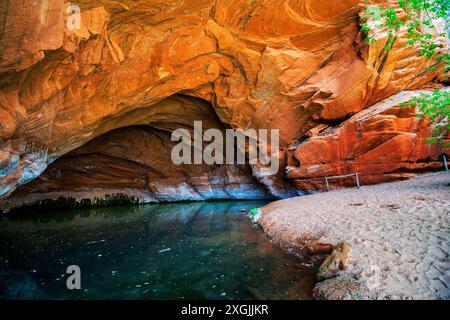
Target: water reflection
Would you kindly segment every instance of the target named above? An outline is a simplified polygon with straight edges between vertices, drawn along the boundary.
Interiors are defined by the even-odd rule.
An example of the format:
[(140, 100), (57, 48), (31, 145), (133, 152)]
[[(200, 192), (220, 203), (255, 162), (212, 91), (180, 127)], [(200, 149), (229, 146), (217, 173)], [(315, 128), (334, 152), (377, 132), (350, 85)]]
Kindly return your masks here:
[[(0, 221), (0, 296), (9, 299), (264, 299), (310, 299), (315, 279), (315, 268), (306, 262), (284, 254), (281, 250), (269, 243), (263, 234), (252, 226), (242, 211), (266, 204), (261, 201), (228, 201), (223, 202), (171, 204), (68, 210), (30, 216), (16, 215), (2, 217)], [(66, 287), (66, 268), (70, 265), (79, 265), (81, 269), (82, 290), (69, 291)]]

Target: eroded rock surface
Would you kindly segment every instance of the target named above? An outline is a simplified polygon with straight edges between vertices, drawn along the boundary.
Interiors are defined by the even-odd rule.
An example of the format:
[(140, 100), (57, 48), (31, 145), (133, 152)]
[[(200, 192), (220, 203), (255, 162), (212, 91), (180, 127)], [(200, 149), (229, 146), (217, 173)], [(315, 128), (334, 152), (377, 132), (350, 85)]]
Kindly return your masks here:
[[(152, 0), (132, 1), (80, 0), (76, 3), (81, 9), (80, 29), (73, 29), (67, 9), (70, 4), (60, 0), (44, 0), (28, 1), (4, 0), (0, 6), (0, 195), (4, 199), (17, 188), (42, 174), (48, 164), (110, 131), (129, 126), (171, 123), (177, 123), (183, 118), (169, 106), (160, 110), (160, 104), (179, 94), (198, 98), (210, 103), (223, 127), (280, 129), (281, 145), (286, 147), (294, 141), (301, 141), (319, 126), (338, 124), (355, 114), (403, 90), (414, 90), (436, 78), (442, 71), (429, 68), (435, 63), (418, 55), (418, 48), (405, 47), (406, 30), (401, 30), (391, 50), (385, 50), (386, 34), (383, 30), (373, 30), (377, 42), (367, 46), (360, 30), (360, 17), (368, 4), (361, 0), (319, 0), (250, 2), (246, 1), (208, 0), (169, 1)], [(438, 152), (426, 151), (420, 139), (427, 131), (426, 125), (416, 125), (412, 115), (407, 120), (366, 120), (371, 139), (367, 135), (359, 147), (358, 159), (369, 158), (378, 165), (362, 166), (363, 170), (375, 170), (367, 182), (379, 182), (395, 167), (383, 163), (391, 160), (376, 148), (372, 148), (378, 135), (383, 139), (382, 148), (390, 152), (393, 145), (402, 146), (393, 156), (401, 160), (398, 169), (433, 168)], [(291, 177), (300, 190), (317, 189), (317, 175), (303, 172), (314, 167), (314, 153), (323, 151), (316, 139), (299, 147), (293, 160), (303, 162)], [(332, 145), (324, 141), (325, 155), (333, 152), (316, 173), (343, 172), (341, 162), (348, 147), (345, 143)], [(260, 177), (256, 179), (273, 195), (280, 197), (293, 193), (281, 175), (267, 181)], [(362, 131), (348, 126), (347, 134), (350, 138)], [(351, 170), (359, 169), (361, 165), (352, 162)], [(419, 165), (410, 165), (409, 161), (425, 161)], [(185, 110), (186, 117), (192, 119), (191, 110)], [(409, 156), (412, 148), (417, 156)], [(393, 134), (392, 130), (406, 133)], [(393, 135), (391, 142), (384, 140)]]
[[(142, 201), (147, 202), (223, 199), (260, 199), (273, 198), (272, 194), (252, 174), (252, 168), (248, 165), (196, 165), (177, 165), (172, 162), (171, 156), (172, 150), (179, 141), (171, 141), (171, 130), (180, 127), (186, 129), (194, 136), (193, 119), (202, 120), (203, 129), (218, 128), (224, 131), (223, 126), (211, 111), (208, 104), (200, 100), (182, 96), (175, 96), (153, 107), (151, 126), (135, 126), (117, 129), (91, 141), (57, 160), (41, 175), (33, 181), (15, 192), (5, 203), (12, 208), (17, 203), (31, 204), (36, 201), (43, 200), (48, 198), (71, 197), (78, 200), (89, 199), (94, 201), (104, 195), (123, 194), (136, 197)], [(178, 122), (165, 122), (169, 114), (175, 114), (179, 112)], [(182, 111), (188, 111), (189, 116), (183, 116)]]
[[(361, 184), (371, 184), (389, 181), (408, 179), (415, 172), (438, 170), (443, 168), (442, 156), (443, 150), (437, 145), (429, 145), (425, 139), (430, 136), (434, 126), (424, 119), (418, 117), (416, 108), (402, 107), (400, 103), (409, 101), (413, 97), (427, 91), (415, 91), (413, 92), (401, 92), (360, 112), (336, 127), (328, 128), (307, 140), (291, 152), (296, 162), (297, 166), (288, 167), (288, 178), (293, 179), (294, 183), (299, 189), (312, 191), (324, 189), (324, 176), (332, 176), (358, 173)], [(343, 180), (332, 181), (333, 185), (355, 185), (355, 177), (350, 177)]]

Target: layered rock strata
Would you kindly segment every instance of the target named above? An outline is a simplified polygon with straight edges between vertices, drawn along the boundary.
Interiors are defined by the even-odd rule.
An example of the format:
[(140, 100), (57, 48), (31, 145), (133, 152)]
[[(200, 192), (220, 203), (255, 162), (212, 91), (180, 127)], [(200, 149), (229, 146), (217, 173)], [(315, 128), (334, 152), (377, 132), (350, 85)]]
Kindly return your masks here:
[[(249, 180), (257, 179), (256, 193), (263, 190), (275, 198), (295, 194), (290, 185), (291, 180), (300, 191), (319, 189), (319, 175), (361, 171), (364, 184), (384, 181), (404, 172), (437, 168), (437, 161), (444, 151), (425, 146), (421, 140), (430, 130), (407, 111), (384, 111), (373, 116), (364, 110), (400, 92), (416, 90), (439, 76), (443, 69), (432, 61), (418, 55), (418, 47), (406, 47), (407, 29), (400, 30), (390, 51), (385, 48), (387, 37), (385, 30), (370, 31), (378, 41), (367, 46), (361, 26), (365, 8), (378, 1), (346, 0), (308, 0), (288, 1), (270, 0), (262, 2), (211, 0), (167, 1), (151, 0), (134, 1), (80, 0), (72, 4), (61, 0), (4, 0), (0, 6), (0, 195), (3, 199), (45, 172), (28, 190), (37, 190), (36, 184), (41, 181), (43, 190), (59, 188), (61, 181), (51, 173), (65, 167), (65, 181), (73, 180), (73, 188), (142, 187), (143, 183), (134, 180), (131, 167), (108, 157), (92, 159), (123, 173), (124, 185), (107, 176), (97, 185), (69, 173), (78, 171), (72, 157), (87, 157), (82, 150), (94, 148), (90, 142), (99, 137), (108, 140), (111, 131), (132, 126), (148, 126), (159, 129), (181, 121), (205, 119), (192, 107), (179, 112), (172, 97), (182, 95), (200, 99), (212, 106), (221, 128), (279, 129), (282, 148), (296, 148), (293, 156), (281, 150), (282, 168), (279, 175), (269, 179), (260, 176), (256, 167), (238, 174), (219, 174), (218, 177), (247, 175)], [(305, 139), (325, 127), (334, 127), (344, 123), (334, 132), (327, 131), (328, 136), (313, 137), (299, 145)], [(441, 50), (447, 50), (447, 39), (436, 38)], [(125, 159), (152, 166), (148, 159)], [(144, 148), (129, 153), (138, 155), (147, 154)], [(124, 134), (142, 134), (133, 129), (125, 129)], [(197, 178), (198, 172), (188, 169), (186, 174)], [(285, 174), (284, 162), (295, 169)], [(160, 180), (149, 175), (150, 184)], [(134, 135), (123, 139), (135, 142)], [(232, 189), (236, 182), (225, 182)], [(103, 144), (97, 141), (94, 145), (101, 149)], [(142, 146), (136, 142), (126, 148)], [(79, 17), (72, 5), (81, 10)], [(166, 168), (179, 172), (184, 168)], [(162, 173), (171, 178), (170, 171)]]

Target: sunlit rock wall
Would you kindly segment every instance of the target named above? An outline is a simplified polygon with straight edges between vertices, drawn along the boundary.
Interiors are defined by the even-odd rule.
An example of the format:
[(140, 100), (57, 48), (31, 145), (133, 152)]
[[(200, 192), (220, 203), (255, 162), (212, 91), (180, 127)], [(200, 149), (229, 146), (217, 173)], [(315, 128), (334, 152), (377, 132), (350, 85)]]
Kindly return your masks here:
[[(73, 17), (68, 11), (70, 3), (59, 0), (2, 0), (0, 10), (0, 194), (4, 199), (18, 187), (41, 175), (47, 165), (98, 137), (116, 129), (139, 125), (157, 128), (163, 123), (178, 123), (181, 112), (171, 112), (170, 97), (179, 94), (198, 98), (210, 104), (222, 127), (280, 129), (283, 165), (279, 175), (270, 179), (257, 179), (262, 188), (279, 197), (293, 195), (290, 180), (302, 191), (317, 183), (304, 181), (322, 174), (346, 173), (362, 168), (354, 163), (348, 166), (339, 165), (346, 160), (343, 150), (352, 149), (355, 141), (348, 132), (355, 129), (342, 129), (332, 135), (339, 143), (318, 148), (316, 141), (298, 146), (310, 133), (326, 126), (338, 126), (352, 116), (401, 91), (414, 90), (434, 80), (443, 70), (430, 68), (434, 62), (418, 55), (418, 48), (405, 47), (406, 31), (401, 29), (391, 51), (384, 50), (387, 34), (382, 30), (371, 31), (378, 41), (370, 45), (365, 43), (360, 20), (365, 8), (371, 4), (361, 0), (286, 0), (248, 1), (208, 0), (165, 1), (152, 0), (130, 1), (82, 0), (73, 3), (81, 8), (80, 29), (72, 29)], [(411, 148), (420, 150), (416, 157), (409, 158), (410, 148), (396, 148), (402, 160), (396, 170), (434, 167), (443, 150), (423, 147), (420, 138), (429, 132), (425, 124), (402, 126), (393, 120), (382, 122), (368, 129), (373, 136), (390, 136), (386, 131), (400, 130), (399, 136), (418, 135), (412, 142)], [(361, 138), (357, 144), (370, 161), (383, 163), (388, 160), (382, 153), (369, 151), (373, 148), (372, 139)], [(369, 166), (364, 167), (363, 174), (372, 175), (366, 182), (388, 181), (393, 167), (387, 164), (372, 172)], [(320, 163), (315, 164), (315, 154), (324, 151), (334, 153), (326, 159), (326, 168)], [(295, 173), (285, 174), (284, 161), (294, 161)], [(304, 171), (315, 165), (323, 166), (314, 175)], [(408, 163), (423, 160), (433, 164), (413, 166)], [(186, 118), (193, 120), (198, 116), (185, 109)], [(289, 159), (287, 150), (298, 147), (293, 158)], [(445, 51), (445, 39), (436, 39)], [(67, 179), (78, 179), (69, 175)]]

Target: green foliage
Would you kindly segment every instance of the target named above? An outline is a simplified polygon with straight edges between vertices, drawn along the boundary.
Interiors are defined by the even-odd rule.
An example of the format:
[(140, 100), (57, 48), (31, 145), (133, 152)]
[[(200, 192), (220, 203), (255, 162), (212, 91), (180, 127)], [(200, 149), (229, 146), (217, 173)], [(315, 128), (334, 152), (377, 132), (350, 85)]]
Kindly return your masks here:
[[(366, 43), (370, 44), (377, 41), (375, 37), (370, 35), (370, 31), (376, 29), (381, 29), (386, 30), (388, 37), (385, 47), (387, 51), (391, 50), (396, 37), (402, 26), (407, 31), (408, 39), (405, 46), (414, 46), (418, 47), (420, 55), (435, 61), (435, 65), (428, 69), (429, 72), (435, 71), (442, 66), (444, 73), (450, 71), (450, 51), (443, 52), (436, 41), (437, 37), (448, 38), (448, 32), (439, 32), (435, 27), (432, 20), (438, 18), (444, 19), (447, 24), (447, 28), (450, 24), (450, 0), (399, 0), (396, 7), (385, 5), (385, 1), (380, 5), (374, 5), (367, 8), (365, 12), (370, 18), (370, 22), (365, 18), (366, 22), (362, 27), (362, 31), (367, 34)], [(450, 91), (440, 90), (436, 90), (430, 94), (422, 94), (403, 105), (410, 106), (418, 106), (423, 116), (428, 117), (432, 122), (436, 123), (436, 129), (433, 133), (433, 137), (428, 140), (429, 143), (441, 143), (450, 130), (450, 125), (444, 121), (450, 117)]]
[[(427, 140), (428, 143), (433, 144), (440, 143), (449, 131), (450, 133), (450, 123), (445, 120), (450, 118), (450, 91), (436, 90), (430, 94), (423, 93), (419, 96), (414, 98), (404, 105), (414, 106), (418, 106), (422, 112), (418, 117), (428, 117), (432, 122), (436, 123), (435, 129), (432, 137)], [(450, 143), (448, 143), (443, 147), (449, 147)]]
[(250, 208), (250, 213), (249, 215), (250, 219), (254, 224), (256, 221), (256, 220), (260, 214), (260, 212), (258, 208), (253, 208), (251, 210)]

